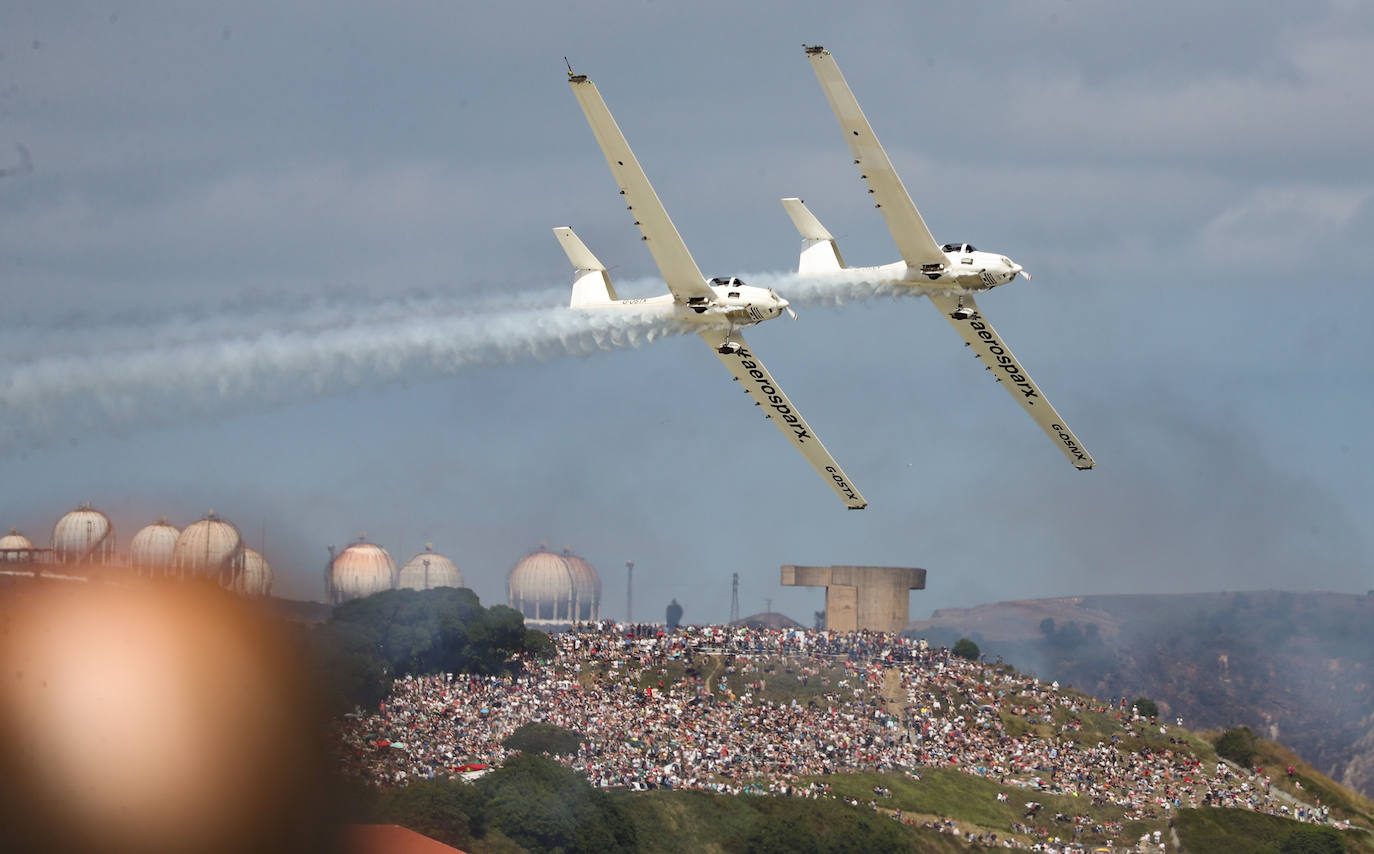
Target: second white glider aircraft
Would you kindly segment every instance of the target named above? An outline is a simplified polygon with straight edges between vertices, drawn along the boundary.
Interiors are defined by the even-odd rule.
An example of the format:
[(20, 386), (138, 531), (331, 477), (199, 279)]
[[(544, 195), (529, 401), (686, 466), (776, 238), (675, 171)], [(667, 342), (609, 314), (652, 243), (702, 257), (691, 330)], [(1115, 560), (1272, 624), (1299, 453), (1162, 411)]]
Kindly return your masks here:
[(650, 312), (697, 331), (772, 422), (851, 509), (864, 509), (866, 502), (737, 330), (791, 312), (787, 302), (770, 289), (748, 286), (733, 277), (705, 280), (594, 84), (585, 76), (569, 72), (570, 84), (609, 165), (627, 205), (671, 293), (648, 299), (619, 300), (604, 266), (567, 226), (553, 229), (576, 271), (570, 308), (577, 310)]
[(804, 242), (798, 271), (803, 274), (825, 274), (848, 268), (871, 272), (874, 279), (919, 289), (926, 294), (981, 360), (1078, 470), (1092, 469), (1096, 463), (980, 311), (972, 295), (1011, 282), (1018, 274), (1029, 280), (1031, 275), (1004, 255), (979, 251), (969, 244), (937, 244), (872, 129), (830, 52), (819, 46), (805, 46), (806, 53), (840, 125), (856, 164), (903, 257), (901, 261), (877, 267), (846, 268), (833, 237), (797, 197), (781, 200)]

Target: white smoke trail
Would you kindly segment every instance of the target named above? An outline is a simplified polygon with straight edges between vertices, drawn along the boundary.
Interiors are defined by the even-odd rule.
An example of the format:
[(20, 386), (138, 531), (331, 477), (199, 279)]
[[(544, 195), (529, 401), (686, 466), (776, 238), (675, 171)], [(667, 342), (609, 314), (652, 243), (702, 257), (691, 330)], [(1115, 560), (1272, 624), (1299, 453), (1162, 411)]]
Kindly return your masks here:
[(841, 270), (831, 273), (803, 275), (795, 273), (763, 273), (740, 276), (747, 284), (774, 288), (794, 306), (840, 306), (855, 302), (862, 303), (875, 299), (919, 295), (919, 290), (869, 278), (871, 271), (857, 270)]
[(352, 389), (431, 379), (479, 366), (584, 355), (603, 350), (639, 346), (682, 331), (658, 318), (630, 312), (583, 313), (566, 309), (562, 290), (533, 308), (526, 297), (515, 307), (496, 309), (449, 298), (308, 308), (295, 311), (220, 313), (208, 319), (166, 318), (153, 324), (85, 324), (3, 334), (5, 366), (0, 369), (0, 454), (93, 431), (119, 431), (273, 408), (305, 396), (334, 396)]
[[(359, 388), (428, 380), (477, 367), (558, 358), (642, 345), (689, 330), (647, 314), (624, 312), (577, 312), (566, 309), (567, 290), (509, 293), (486, 299), (443, 297), (335, 304), (261, 305), (220, 311), (209, 317), (168, 316), (154, 322), (82, 322), (0, 330), (0, 454), (94, 431), (121, 431), (274, 408), (305, 396), (335, 396)], [(835, 304), (887, 295), (888, 289), (843, 274), (810, 281), (793, 274), (766, 273), (743, 277), (748, 283), (775, 288), (795, 304)], [(663, 284), (631, 283), (621, 289), (664, 292)]]

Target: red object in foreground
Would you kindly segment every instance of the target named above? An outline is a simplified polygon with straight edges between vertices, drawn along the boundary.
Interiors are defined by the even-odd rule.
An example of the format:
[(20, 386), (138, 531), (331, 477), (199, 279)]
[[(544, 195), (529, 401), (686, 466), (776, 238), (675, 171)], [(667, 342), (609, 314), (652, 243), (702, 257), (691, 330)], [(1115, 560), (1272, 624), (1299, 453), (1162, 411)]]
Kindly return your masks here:
[(398, 825), (358, 825), (347, 825), (344, 829), (344, 850), (352, 854), (466, 854), (460, 850), (447, 845)]

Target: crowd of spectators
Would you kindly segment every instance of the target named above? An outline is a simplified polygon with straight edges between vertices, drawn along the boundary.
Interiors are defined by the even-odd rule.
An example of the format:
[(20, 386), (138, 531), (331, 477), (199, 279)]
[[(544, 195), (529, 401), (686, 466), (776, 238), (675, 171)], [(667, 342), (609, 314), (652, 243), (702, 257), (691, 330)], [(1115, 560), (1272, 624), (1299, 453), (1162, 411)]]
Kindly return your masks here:
[[(1319, 823), (1331, 822), (1328, 812), (1272, 791), (1266, 779), (1220, 762), (1208, 769), (1188, 751), (1167, 747), (1124, 749), (1119, 740), (1149, 734), (1155, 744), (1170, 745), (1169, 727), (1139, 718), (1123, 702), (1093, 700), (1006, 668), (960, 658), (944, 648), (890, 634), (742, 628), (729, 626), (682, 627), (670, 635), (649, 627), (602, 622), (554, 635), (557, 655), (550, 661), (526, 661), (517, 675), (497, 678), (447, 674), (399, 679), (379, 709), (347, 716), (340, 724), (341, 759), (346, 771), (383, 787), (503, 762), (509, 752), (501, 743), (524, 723), (545, 722), (582, 734), (581, 749), (560, 759), (599, 787), (684, 788), (739, 794), (831, 798), (826, 775), (859, 771), (900, 771), (917, 777), (925, 768), (949, 768), (1033, 793), (1067, 795), (1123, 810), (1123, 820), (1165, 820), (1179, 807), (1237, 807)], [(1056, 852), (1081, 838), (1121, 837), (1122, 824), (1068, 814), (1044, 815), (1038, 802), (1025, 798), (1025, 815), (1001, 838), (985, 832), (975, 842)], [(767, 684), (784, 670), (807, 687), (806, 698), (769, 699)], [(1088, 711), (1120, 721), (1120, 731), (1101, 741), (1080, 738)], [(881, 793), (870, 805), (883, 810)]]

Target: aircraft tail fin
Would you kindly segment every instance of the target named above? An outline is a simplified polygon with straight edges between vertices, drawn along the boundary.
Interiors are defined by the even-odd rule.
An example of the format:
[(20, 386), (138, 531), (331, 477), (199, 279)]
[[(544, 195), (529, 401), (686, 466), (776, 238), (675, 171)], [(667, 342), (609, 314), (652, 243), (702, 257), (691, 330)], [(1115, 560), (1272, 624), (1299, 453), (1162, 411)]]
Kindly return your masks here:
[(803, 274), (834, 272), (845, 268), (845, 263), (833, 236), (807, 208), (800, 198), (785, 198), (781, 200), (783, 205), (804, 240), (799, 262), (799, 272)]
[(576, 272), (570, 304), (572, 308), (618, 301), (618, 296), (603, 265), (569, 227), (558, 227), (553, 230)]

